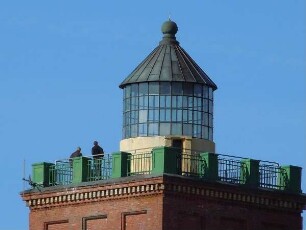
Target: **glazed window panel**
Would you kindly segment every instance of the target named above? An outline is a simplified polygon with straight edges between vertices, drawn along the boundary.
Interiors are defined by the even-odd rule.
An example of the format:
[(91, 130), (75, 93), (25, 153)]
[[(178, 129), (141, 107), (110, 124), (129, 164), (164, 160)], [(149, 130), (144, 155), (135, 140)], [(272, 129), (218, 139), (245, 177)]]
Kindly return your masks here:
[(183, 107), (183, 103), (182, 105), (183, 101), (182, 103), (183, 100), (183, 97), (181, 96), (177, 96), (177, 106), (178, 108), (182, 108)]
[(166, 121), (166, 110), (165, 109), (161, 109), (160, 112), (160, 120), (161, 122)]
[(171, 82), (161, 82), (160, 85), (160, 94), (163, 95), (170, 95), (171, 90), (170, 83)]
[(209, 124), (209, 117), (208, 113), (203, 113), (203, 124), (206, 126), (210, 125)]
[(130, 96), (131, 90), (131, 86), (129, 85), (127, 85), (124, 89), (125, 98), (131, 97)]
[(202, 126), (202, 136), (203, 134), (202, 138), (207, 139), (208, 139), (209, 135), (208, 134), (208, 127), (206, 126)]
[(211, 99), (212, 101), (213, 97), (213, 89), (211, 88), (209, 88), (209, 99)]
[(197, 124), (201, 124), (202, 120), (202, 112), (196, 111), (194, 111), (195, 118), (194, 119), (194, 123)]
[(124, 129), (124, 133), (126, 138), (130, 137), (131, 136), (130, 131), (130, 126), (126, 126)]
[(209, 128), (209, 135), (207, 139), (212, 140), (213, 140), (213, 129), (211, 128)]
[(190, 136), (192, 136), (192, 124), (183, 124), (183, 135)]
[(137, 125), (131, 125), (131, 137), (136, 137), (138, 134)]
[(171, 108), (171, 96), (166, 96), (166, 106), (167, 108)]
[(125, 124), (126, 125), (130, 125), (130, 112), (126, 112), (124, 116)]
[(183, 108), (188, 108), (188, 97), (187, 96), (183, 96)]
[(182, 110), (177, 110), (176, 114), (177, 112), (177, 121), (181, 122), (182, 120)]
[(204, 98), (208, 99), (209, 97), (209, 90), (207, 86), (203, 86), (203, 98)]
[(132, 97), (131, 100), (131, 109), (134, 110), (138, 110), (138, 97)]
[(196, 99), (197, 101), (197, 108), (196, 109), (200, 111), (204, 110), (202, 108), (202, 98), (198, 98)]
[(194, 87), (194, 96), (198, 97), (202, 97), (202, 93), (203, 89), (202, 91), (202, 85), (198, 84), (195, 84)]
[(155, 96), (149, 96), (149, 107), (150, 109), (154, 108), (154, 104)]
[(193, 109), (193, 97), (188, 97), (188, 107), (189, 109)]
[(209, 110), (208, 100), (206, 99), (204, 99), (203, 102), (203, 110), (204, 112), (208, 112)]
[(130, 98), (127, 98), (125, 101), (125, 111), (129, 111), (130, 109)]
[(138, 84), (133, 84), (131, 87), (131, 96), (133, 97), (138, 96)]
[(184, 95), (194, 96), (193, 95), (193, 84), (191, 83), (184, 83), (183, 87)]
[(171, 134), (174, 135), (181, 135), (182, 133), (182, 124), (180, 123), (172, 123), (171, 130)]
[(146, 109), (147, 108), (145, 100), (147, 97), (142, 96), (140, 97), (139, 98), (139, 109)]
[(209, 126), (212, 127), (213, 127), (213, 117), (210, 113), (209, 118)]
[(211, 113), (212, 115), (213, 111), (213, 101), (210, 100), (209, 103), (209, 113)]
[(188, 123), (193, 123), (193, 111), (192, 110), (188, 110)]
[(149, 95), (159, 95), (159, 83), (157, 82), (150, 82), (149, 85)]
[(163, 135), (161, 136), (166, 135), (170, 135), (170, 123), (160, 123), (160, 135)]
[(146, 110), (139, 110), (139, 123), (142, 123), (147, 122), (148, 118), (147, 119), (148, 115), (148, 111)]
[(154, 121), (158, 122), (159, 120), (159, 110), (149, 110), (149, 116), (148, 120), (150, 121)]
[(160, 106), (161, 108), (165, 108), (166, 106), (166, 96), (160, 96)]
[(183, 95), (183, 90), (182, 83), (180, 82), (173, 82), (172, 85), (172, 95)]
[(149, 123), (148, 131), (148, 135), (151, 135), (149, 136), (154, 135), (158, 135), (158, 123)]
[(188, 110), (183, 110), (183, 122), (186, 123), (188, 122)]
[(139, 124), (139, 136), (147, 136), (147, 123), (143, 123), (145, 124)]
[(193, 137), (201, 138), (201, 126), (199, 125), (193, 125)]
[(148, 83), (140, 83), (139, 86), (139, 95), (141, 96), (149, 94), (148, 93)]
[(172, 114), (171, 121), (173, 122), (177, 121), (177, 115), (176, 110), (172, 109), (172, 113), (170, 114)]
[(170, 109), (166, 109), (166, 115), (165, 120), (167, 121), (171, 121), (171, 110)]
[(138, 123), (138, 111), (131, 111), (131, 124), (135, 124)]
[(176, 96), (172, 96), (172, 108), (176, 108), (177, 106), (177, 97)]

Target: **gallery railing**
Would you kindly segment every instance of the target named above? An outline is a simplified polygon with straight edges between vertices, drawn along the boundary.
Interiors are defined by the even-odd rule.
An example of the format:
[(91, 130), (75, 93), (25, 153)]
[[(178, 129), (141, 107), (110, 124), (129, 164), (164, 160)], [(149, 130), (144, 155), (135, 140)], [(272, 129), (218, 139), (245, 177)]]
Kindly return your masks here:
[[(106, 154), (102, 157), (81, 157), (70, 159), (59, 160), (54, 163), (47, 163), (45, 162), (33, 164), (34, 183), (44, 186), (49, 186), (66, 185), (74, 183), (104, 180), (121, 177), (139, 175), (162, 173), (174, 174), (189, 177), (198, 178), (202, 180), (217, 181), (234, 184), (271, 189), (288, 190), (296, 192), (300, 192), (301, 176), (301, 168), (296, 166), (281, 166), (274, 162), (256, 160), (227, 155), (197, 151), (188, 149), (179, 149), (168, 147), (158, 147), (151, 150), (146, 149), (133, 152), (119, 152), (111, 154)], [(113, 160), (116, 155), (116, 161)]]

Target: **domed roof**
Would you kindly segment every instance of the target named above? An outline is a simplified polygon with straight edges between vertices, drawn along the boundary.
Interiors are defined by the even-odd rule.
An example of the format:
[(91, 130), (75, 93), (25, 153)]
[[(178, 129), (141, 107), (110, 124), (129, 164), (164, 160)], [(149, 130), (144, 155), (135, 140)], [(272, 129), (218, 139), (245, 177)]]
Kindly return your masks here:
[(179, 44), (175, 36), (178, 30), (177, 24), (169, 19), (169, 20), (163, 23), (161, 30), (164, 35), (158, 46), (145, 58), (125, 80), (121, 83), (119, 87), (122, 88), (129, 84), (145, 82), (156, 82), (160, 81), (169, 82), (182, 82), (197, 83), (209, 86), (214, 90), (218, 89), (216, 85), (188, 54)]

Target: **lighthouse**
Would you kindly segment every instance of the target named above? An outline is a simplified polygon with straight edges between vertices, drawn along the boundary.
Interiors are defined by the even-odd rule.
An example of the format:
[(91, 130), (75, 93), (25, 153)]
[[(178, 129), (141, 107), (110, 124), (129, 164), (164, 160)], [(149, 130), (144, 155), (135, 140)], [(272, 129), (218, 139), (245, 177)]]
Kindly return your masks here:
[(120, 151), (135, 152), (153, 148), (159, 146), (175, 147), (186, 150), (215, 152), (215, 144), (213, 140), (213, 112), (214, 98), (213, 94), (217, 87), (216, 85), (201, 68), (180, 45), (175, 36), (178, 31), (178, 25), (170, 19), (163, 23), (161, 29), (163, 36), (159, 44), (132, 72), (119, 86), (123, 91), (123, 118), (122, 139), (120, 143)]

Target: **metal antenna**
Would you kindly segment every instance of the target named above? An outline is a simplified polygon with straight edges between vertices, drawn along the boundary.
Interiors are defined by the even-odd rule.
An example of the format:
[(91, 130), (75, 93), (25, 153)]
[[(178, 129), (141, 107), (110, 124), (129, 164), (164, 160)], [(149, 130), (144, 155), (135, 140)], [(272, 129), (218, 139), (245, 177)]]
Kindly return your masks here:
[(37, 182), (32, 181), (30, 174), (27, 180), (25, 176), (26, 172), (25, 165), (26, 162), (24, 158), (23, 165), (23, 179), (22, 177), (23, 183), (23, 192), (25, 191), (26, 183), (26, 182), (33, 188), (31, 189), (35, 189), (35, 188), (39, 190), (41, 193), (41, 189), (39, 188), (43, 187), (43, 184), (35, 183)]
[[(24, 158), (23, 163), (23, 178), (25, 178), (26, 171), (25, 167), (27, 167), (25, 165), (26, 161)], [(25, 191), (26, 182), (27, 181), (23, 180), (23, 191)]]

